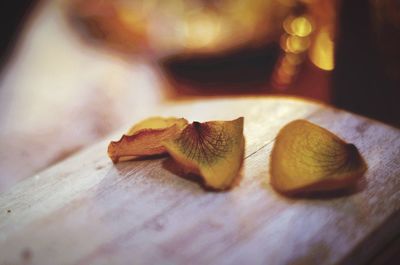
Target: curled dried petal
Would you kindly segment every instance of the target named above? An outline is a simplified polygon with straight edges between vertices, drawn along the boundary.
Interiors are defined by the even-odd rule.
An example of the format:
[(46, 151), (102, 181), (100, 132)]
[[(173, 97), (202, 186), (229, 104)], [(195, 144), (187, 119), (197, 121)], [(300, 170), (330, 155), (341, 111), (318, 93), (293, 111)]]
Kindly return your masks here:
[(293, 194), (305, 192), (309, 192), (345, 188), (356, 183), (366, 170), (366, 164), (356, 148), (353, 144), (348, 144), (332, 133), (325, 129), (305, 120), (296, 120), (283, 127), (278, 134), (271, 155), (270, 167), (271, 179), (271, 185), (277, 190), (283, 193)]
[(214, 121), (202, 123), (194, 122), (186, 127), (177, 138), (171, 140), (165, 141), (165, 146), (172, 157), (190, 172), (197, 174), (203, 177), (206, 186), (217, 190), (221, 190), (229, 188), (234, 184), (243, 160), (244, 150), (243, 121), (243, 117), (230, 121)]
[(108, 154), (114, 163), (116, 163), (122, 160), (128, 160), (138, 156), (145, 156), (165, 153), (166, 150), (162, 143), (164, 140), (175, 138), (188, 123), (186, 119), (154, 117), (142, 121), (131, 128), (125, 136), (124, 134), (119, 141), (112, 141), (108, 147)]
[(182, 118), (168, 117), (170, 118), (158, 117), (151, 117), (146, 119), (145, 119), (131, 127), (126, 134), (127, 135), (132, 135), (140, 131), (145, 130), (154, 130), (165, 129), (170, 127), (174, 125), (176, 125), (180, 128), (184, 128), (188, 123), (187, 119)]

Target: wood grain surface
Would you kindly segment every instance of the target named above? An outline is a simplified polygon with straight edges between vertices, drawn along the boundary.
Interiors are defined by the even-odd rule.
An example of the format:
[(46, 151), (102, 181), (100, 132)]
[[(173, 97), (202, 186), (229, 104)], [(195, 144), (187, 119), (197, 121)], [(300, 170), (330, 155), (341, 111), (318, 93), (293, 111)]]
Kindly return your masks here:
[[(164, 106), (147, 115), (177, 116), (199, 121), (245, 117), (246, 156), (241, 173), (242, 179), (238, 186), (228, 192), (207, 192), (195, 181), (186, 178), (174, 169), (171, 159), (167, 157), (132, 161), (113, 165), (105, 152), (108, 142), (119, 137), (120, 132), (60, 163), (19, 183), (0, 195), (0, 264), (235, 264), (362, 264), (367, 262), (388, 242), (400, 233), (400, 134), (399, 130), (365, 118), (318, 104), (301, 100), (275, 97), (263, 98), (227, 99), (176, 103)], [(368, 165), (368, 171), (356, 190), (345, 194), (311, 198), (291, 199), (276, 193), (269, 185), (269, 156), (277, 131), (290, 120), (304, 118), (325, 127), (358, 147)], [(139, 116), (131, 118), (133, 124), (143, 117)]]

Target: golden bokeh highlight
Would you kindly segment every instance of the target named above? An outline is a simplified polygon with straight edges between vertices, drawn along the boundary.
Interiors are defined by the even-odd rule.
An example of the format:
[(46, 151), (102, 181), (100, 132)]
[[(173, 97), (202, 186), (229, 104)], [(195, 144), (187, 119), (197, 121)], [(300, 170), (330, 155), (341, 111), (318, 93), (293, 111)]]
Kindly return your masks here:
[(291, 29), (294, 35), (301, 37), (305, 37), (309, 35), (313, 30), (312, 24), (311, 23), (309, 19), (303, 16), (301, 16), (292, 20), (291, 25)]
[(296, 36), (289, 36), (286, 38), (285, 49), (285, 50), (291, 53), (295, 53), (295, 54), (304, 52), (305, 51), (309, 48), (310, 44), (310, 39), (308, 38), (304, 38)]
[(334, 69), (334, 43), (331, 37), (328, 29), (323, 28), (317, 32), (315, 38), (313, 46), (309, 53), (309, 57), (312, 63), (320, 69), (329, 71)]
[(313, 30), (313, 27), (310, 18), (303, 16), (295, 17), (291, 16), (286, 19), (283, 23), (283, 27), (286, 33), (296, 36), (301, 37), (305, 37), (309, 35), (310, 35)]
[(188, 46), (195, 49), (209, 46), (213, 46), (217, 44), (220, 39), (221, 34), (221, 22), (216, 15), (211, 14), (207, 13), (200, 13), (190, 17), (185, 21), (184, 26), (184, 43)]
[(281, 51), (272, 76), (272, 84), (281, 89), (287, 89), (295, 80), (306, 59), (321, 70), (331, 71), (334, 67), (334, 44), (332, 40), (335, 22), (334, 4), (329, 1), (301, 0), (254, 0), (250, 1), (232, 0), (211, 1), (205, 0), (140, 0), (136, 1), (124, 0), (107, 1), (91, 0), (74, 0), (76, 3), (73, 10), (76, 17), (87, 26), (88, 30), (96, 38), (108, 43), (110, 47), (135, 54), (143, 53), (149, 56), (161, 58), (176, 54), (214, 54), (245, 47), (279, 41)]
[[(78, 14), (87, 19), (93, 24), (93, 19), (105, 33), (114, 37), (111, 41), (117, 42), (125, 39), (124, 35), (131, 35), (138, 38), (129, 45), (147, 48), (151, 51), (159, 52), (163, 55), (181, 52), (217, 52), (235, 48), (250, 42), (255, 42), (275, 37), (280, 28), (280, 24), (290, 12), (291, 7), (296, 0), (286, 0), (289, 5), (285, 5), (275, 0), (254, 0), (250, 1), (234, 0), (211, 1), (201, 0), (141, 0), (137, 1), (117, 0), (113, 3), (109, 3), (110, 8), (106, 11), (102, 10), (97, 13), (93, 11), (91, 15), (81, 14), (78, 7)], [(307, 31), (304, 21), (294, 21), (293, 29), (301, 34)], [(115, 20), (128, 30), (116, 35), (111, 20)], [(116, 18), (110, 18), (106, 13), (112, 9), (116, 10)], [(96, 9), (96, 4), (92, 4), (93, 9)], [(75, 0), (82, 3), (86, 0)]]
[(284, 53), (279, 60), (272, 78), (272, 85), (279, 90), (285, 90), (293, 81), (295, 79), (301, 65), (304, 61), (305, 56), (304, 55), (308, 50), (311, 44), (311, 36), (314, 30), (313, 24), (310, 18), (304, 15), (298, 16), (289, 16), (284, 20), (282, 25), (284, 32), (280, 40), (280, 45)]

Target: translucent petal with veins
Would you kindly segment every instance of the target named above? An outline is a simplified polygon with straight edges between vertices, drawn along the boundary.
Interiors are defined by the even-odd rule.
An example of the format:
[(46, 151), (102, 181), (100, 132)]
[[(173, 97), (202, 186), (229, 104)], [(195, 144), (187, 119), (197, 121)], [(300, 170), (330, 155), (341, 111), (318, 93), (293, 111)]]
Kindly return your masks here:
[(232, 187), (237, 179), (240, 168), (242, 164), (244, 152), (243, 117), (230, 121), (213, 121), (201, 123), (194, 122), (186, 127), (176, 139), (167, 140), (164, 144), (170, 155), (188, 171), (202, 176), (206, 186), (218, 190), (223, 190)]
[(357, 182), (367, 168), (363, 159), (357, 149), (353, 144), (348, 144), (334, 134), (323, 128), (305, 120), (296, 120), (283, 127), (278, 134), (271, 153), (270, 170), (271, 177), (270, 182), (275, 189), (283, 193), (293, 194), (305, 192), (310, 192), (345, 188), (351, 186)]

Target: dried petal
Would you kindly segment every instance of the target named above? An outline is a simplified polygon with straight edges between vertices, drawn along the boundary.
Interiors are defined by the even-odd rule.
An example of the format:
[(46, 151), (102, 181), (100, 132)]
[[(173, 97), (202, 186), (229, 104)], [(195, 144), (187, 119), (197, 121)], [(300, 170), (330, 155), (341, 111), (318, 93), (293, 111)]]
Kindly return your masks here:
[(108, 147), (108, 154), (114, 163), (116, 163), (122, 160), (128, 160), (138, 156), (145, 156), (165, 153), (166, 150), (162, 143), (164, 141), (168, 139), (172, 139), (176, 137), (188, 123), (186, 119), (154, 117), (142, 121), (131, 128), (125, 136), (124, 134), (119, 141), (112, 141)]
[(179, 137), (165, 142), (165, 146), (172, 157), (192, 173), (198, 174), (203, 177), (206, 186), (219, 190), (230, 188), (234, 183), (243, 160), (244, 150), (243, 121), (243, 117), (230, 121), (214, 121), (202, 123), (194, 122), (186, 127), (182, 132)]
[(325, 129), (305, 120), (297, 120), (288, 124), (280, 130), (276, 139), (271, 155), (270, 171), (271, 175), (271, 185), (278, 191), (291, 194), (316, 191), (329, 190), (344, 188), (351, 186), (362, 176), (366, 169), (366, 165), (354, 144), (348, 144), (332, 133)]

